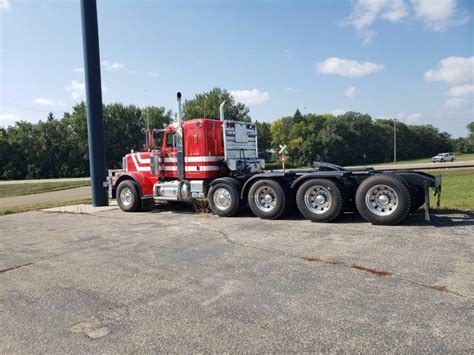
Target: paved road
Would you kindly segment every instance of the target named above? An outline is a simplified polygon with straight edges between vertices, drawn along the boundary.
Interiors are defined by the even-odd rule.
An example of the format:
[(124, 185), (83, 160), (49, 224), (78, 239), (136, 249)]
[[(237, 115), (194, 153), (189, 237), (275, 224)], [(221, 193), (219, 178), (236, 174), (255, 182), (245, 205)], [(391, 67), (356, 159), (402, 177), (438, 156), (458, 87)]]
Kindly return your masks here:
[(348, 215), (334, 224), (316, 224), (296, 217), (275, 221), (263, 221), (244, 214), (238, 218), (220, 218), (210, 215), (195, 215), (191, 209), (163, 204), (151, 212), (127, 214), (117, 210), (85, 215), (32, 212), (0, 217), (0, 353), (65, 352), (236, 352), (346, 351), (363, 352), (469, 353), (473, 351), (473, 304), (474, 290), (473, 267), (474, 215), (437, 216), (432, 225), (424, 223), (421, 215), (410, 217), (405, 225), (393, 227), (372, 226)]
[(83, 199), (91, 197), (91, 190), (90, 186), (86, 186), (82, 187), (74, 188), (57, 191), (48, 192), (30, 195), (16, 196), (8, 197), (4, 198), (0, 198), (0, 208), (9, 208), (26, 206), (34, 204), (38, 204), (58, 202), (64, 202)]
[[(440, 163), (426, 163), (404, 164), (389, 164), (375, 165), (374, 168), (379, 170), (388, 169), (392, 170), (393, 169), (440, 169), (453, 168), (470, 167), (474, 168), (474, 160), (468, 160), (466, 161), (460, 161)], [(358, 166), (361, 167), (363, 166)]]

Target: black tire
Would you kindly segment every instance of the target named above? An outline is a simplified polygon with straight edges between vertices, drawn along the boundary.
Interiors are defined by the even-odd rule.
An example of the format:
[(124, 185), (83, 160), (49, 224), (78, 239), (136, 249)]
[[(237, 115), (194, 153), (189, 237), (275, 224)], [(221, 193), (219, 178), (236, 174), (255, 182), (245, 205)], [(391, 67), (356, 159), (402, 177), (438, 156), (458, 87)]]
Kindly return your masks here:
[(410, 193), (411, 203), (409, 214), (416, 212), (424, 203), (425, 197), (424, 193), (424, 189), (420, 187), (408, 184), (405, 178), (394, 173), (385, 172), (387, 173), (383, 173), (380, 175), (390, 176), (398, 180), (403, 183)]
[(141, 200), (139, 191), (138, 186), (136, 182), (132, 180), (123, 180), (118, 186), (116, 195), (116, 199), (119, 206), (122, 211), (129, 212), (135, 212), (140, 210), (142, 206), (141, 204)]
[[(344, 202), (343, 201), (343, 193), (339, 184), (327, 179), (312, 179), (302, 184), (298, 189), (296, 196), (296, 200), (298, 208), (302, 215), (313, 222), (328, 222), (332, 221), (340, 215), (343, 211)], [(310, 194), (313, 189), (317, 189), (320, 193), (317, 195), (320, 195), (327, 200), (322, 203), (313, 207), (311, 202), (315, 204), (315, 200), (311, 201), (311, 199), (316, 193)]]
[[(404, 181), (392, 175), (375, 175), (366, 179), (361, 183), (356, 192), (356, 205), (359, 212), (364, 219), (376, 225), (394, 225), (399, 223), (404, 220), (410, 211), (412, 203), (410, 193)], [(371, 192), (378, 193), (377, 187), (379, 185), (387, 187), (395, 192), (398, 198), (394, 199), (389, 198), (390, 204), (385, 207), (380, 207), (374, 200), (370, 200)], [(376, 205), (376, 207), (369, 208), (368, 204), (371, 206)], [(368, 203), (365, 201), (367, 196)], [(379, 212), (374, 212), (378, 210)]]
[[(240, 199), (239, 192), (236, 187), (232, 184), (224, 182), (220, 182), (210, 187), (208, 194), (208, 202), (211, 209), (213, 213), (221, 217), (229, 217), (234, 216), (238, 213), (240, 206)], [(227, 198), (229, 199), (228, 204), (222, 199)], [(224, 194), (220, 198), (215, 194)]]
[[(287, 205), (287, 198), (288, 196), (284, 188), (280, 182), (276, 180), (265, 179), (256, 181), (250, 188), (248, 195), (248, 203), (250, 208), (255, 215), (263, 219), (277, 219), (286, 211)], [(260, 196), (265, 193), (272, 198), (272, 201), (265, 201), (265, 199), (258, 199), (258, 196)], [(264, 206), (269, 206), (268, 208)]]

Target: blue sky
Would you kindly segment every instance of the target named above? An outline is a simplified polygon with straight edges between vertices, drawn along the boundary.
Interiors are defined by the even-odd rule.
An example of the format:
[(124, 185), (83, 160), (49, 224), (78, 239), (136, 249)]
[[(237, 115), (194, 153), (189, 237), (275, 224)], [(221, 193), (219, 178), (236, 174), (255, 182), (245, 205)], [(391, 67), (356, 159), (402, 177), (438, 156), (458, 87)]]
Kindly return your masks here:
[[(146, 105), (160, 105), (175, 109), (175, 92), (182, 91), (185, 99), (218, 86), (233, 92), (236, 99), (249, 105), (252, 119), (270, 122), (283, 116), (293, 114), (297, 107), (304, 113), (337, 113), (352, 110), (370, 114), (374, 118), (397, 118), (411, 124), (431, 124), (456, 136), (466, 135), (465, 124), (474, 119), (474, 82), (473, 31), (474, 0), (446, 0), (262, 1), (139, 1), (99, 0), (98, 5), (104, 101)], [(7, 125), (19, 119), (35, 122), (46, 117), (48, 110), (60, 115), (83, 97), (84, 80), (79, 0), (44, 1), (0, 0), (1, 61), (0, 66), (0, 125)]]

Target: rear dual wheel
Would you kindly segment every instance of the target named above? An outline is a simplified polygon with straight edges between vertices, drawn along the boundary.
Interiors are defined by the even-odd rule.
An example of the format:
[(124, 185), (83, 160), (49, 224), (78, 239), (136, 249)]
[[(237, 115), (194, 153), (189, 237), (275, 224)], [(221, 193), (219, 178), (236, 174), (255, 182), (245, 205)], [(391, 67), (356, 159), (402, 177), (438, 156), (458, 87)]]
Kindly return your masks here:
[(298, 189), (296, 196), (296, 202), (299, 210), (304, 217), (314, 222), (329, 222), (335, 219), (343, 211), (343, 197), (342, 190), (337, 183), (327, 179), (312, 179), (302, 184)]
[(392, 225), (400, 223), (409, 213), (412, 205), (411, 196), (408, 187), (402, 179), (392, 175), (374, 175), (364, 180), (357, 189), (356, 196), (356, 205), (358, 210), (362, 217), (373, 224), (386, 225)]
[(283, 185), (278, 180), (263, 179), (256, 182), (251, 186), (248, 195), (248, 202), (250, 208), (255, 215), (263, 219), (277, 219), (286, 211), (288, 199), (290, 195)]

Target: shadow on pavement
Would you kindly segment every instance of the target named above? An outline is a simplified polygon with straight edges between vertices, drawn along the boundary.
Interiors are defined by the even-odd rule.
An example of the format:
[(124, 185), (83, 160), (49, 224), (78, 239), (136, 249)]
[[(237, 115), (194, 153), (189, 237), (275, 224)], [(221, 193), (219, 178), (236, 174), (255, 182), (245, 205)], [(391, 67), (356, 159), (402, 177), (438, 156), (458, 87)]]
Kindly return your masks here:
[[(424, 213), (422, 209), (414, 213), (407, 217), (405, 221), (400, 224), (403, 226), (429, 226), (442, 227), (465, 226), (474, 225), (474, 212), (459, 211), (437, 212), (430, 213), (431, 220), (427, 222), (424, 218)], [(190, 214), (205, 214), (208, 212), (196, 211), (192, 203), (174, 203), (164, 202), (158, 204), (153, 208), (146, 212), (151, 213), (172, 212)], [(345, 213), (336, 219), (333, 223), (336, 224), (342, 223), (346, 224), (357, 223), (368, 223), (357, 213)], [(281, 217), (282, 220), (295, 221), (306, 220), (295, 208)], [(243, 206), (240, 211), (237, 217), (244, 217), (257, 218), (253, 214), (248, 206)]]

